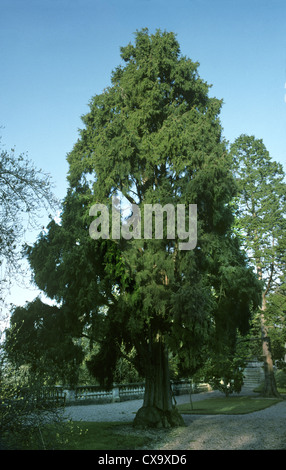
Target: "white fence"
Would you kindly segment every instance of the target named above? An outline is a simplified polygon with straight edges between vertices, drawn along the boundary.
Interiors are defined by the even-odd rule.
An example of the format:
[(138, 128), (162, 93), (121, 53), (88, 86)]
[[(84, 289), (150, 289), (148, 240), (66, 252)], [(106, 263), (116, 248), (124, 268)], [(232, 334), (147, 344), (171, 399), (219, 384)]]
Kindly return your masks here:
[[(57, 387), (57, 394), (63, 398), (66, 404), (84, 404), (89, 401), (95, 403), (105, 403), (118, 402), (136, 399), (140, 399), (144, 397), (145, 386), (144, 382), (140, 383), (116, 384), (109, 390), (104, 390), (99, 387), (94, 385), (84, 386), (77, 386), (73, 389), (69, 389), (62, 387)], [(172, 392), (174, 396), (210, 390), (212, 388), (207, 384), (202, 383), (198, 384), (193, 384), (187, 380), (180, 381), (173, 381), (171, 384)], [(261, 367), (262, 363), (255, 361), (249, 361), (245, 370), (245, 385), (251, 386), (255, 386), (261, 382), (263, 374)], [(258, 373), (255, 382), (249, 380), (250, 374), (252, 378), (254, 372)]]
[[(57, 387), (58, 391), (65, 399), (66, 404), (83, 404), (89, 401), (96, 403), (104, 403), (117, 402), (143, 398), (145, 389), (144, 383), (130, 383), (128, 384), (114, 384), (110, 390), (104, 390), (99, 387), (94, 385), (86, 386), (77, 386), (73, 389), (67, 389), (63, 387)], [(180, 395), (190, 393), (191, 389), (191, 383), (188, 381), (181, 381), (179, 382), (173, 382), (171, 384), (173, 395)], [(194, 387), (191, 392), (195, 392)]]
[[(105, 390), (96, 385), (76, 386), (75, 388), (71, 389), (60, 386), (54, 387), (57, 399), (64, 401), (67, 404), (86, 404), (87, 402), (98, 403), (107, 403), (118, 402), (136, 399), (141, 399), (144, 397), (145, 385), (143, 381), (139, 383), (119, 384), (114, 384), (110, 390)], [(210, 390), (212, 388), (207, 384), (202, 383), (198, 384), (193, 384), (187, 380), (180, 381), (173, 381), (171, 384), (172, 392), (174, 396)], [(244, 382), (246, 386), (254, 387), (260, 384), (263, 379), (263, 372), (261, 367), (262, 363), (255, 361), (249, 361), (244, 372)]]

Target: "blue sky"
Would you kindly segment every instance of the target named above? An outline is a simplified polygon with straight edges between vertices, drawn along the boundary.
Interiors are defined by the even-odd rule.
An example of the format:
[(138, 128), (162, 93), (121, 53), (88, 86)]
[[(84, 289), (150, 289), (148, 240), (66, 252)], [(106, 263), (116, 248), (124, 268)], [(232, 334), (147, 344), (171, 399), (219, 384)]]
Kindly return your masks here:
[(55, 194), (60, 198), (65, 197), (67, 168), (66, 156), (78, 138), (78, 129), (82, 127), (81, 116), (87, 112), (90, 99), (110, 84), (110, 72), (121, 63), (119, 48), (133, 41), (135, 31), (147, 26), (151, 33), (158, 29), (176, 32), (182, 54), (200, 63), (199, 72), (201, 77), (213, 86), (209, 94), (224, 100), (221, 117), (225, 138), (232, 141), (242, 133), (252, 134), (263, 140), (273, 159), (282, 163), (286, 172), (286, 0), (45, 0), (0, 0), (0, 119), (2, 143), (7, 150), (14, 146), (18, 153), (26, 152), (36, 166), (51, 174), (55, 184)]

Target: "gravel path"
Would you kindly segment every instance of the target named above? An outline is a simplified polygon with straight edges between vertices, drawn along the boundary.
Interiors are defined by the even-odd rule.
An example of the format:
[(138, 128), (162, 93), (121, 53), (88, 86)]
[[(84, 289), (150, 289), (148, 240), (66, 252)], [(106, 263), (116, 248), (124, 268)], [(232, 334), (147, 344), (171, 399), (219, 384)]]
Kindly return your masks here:
[[(264, 410), (244, 415), (183, 415), (186, 424), (186, 428), (177, 428), (169, 430), (153, 431), (158, 439), (154, 449), (161, 450), (263, 450), (286, 450), (286, 400), (285, 400)], [(137, 411), (142, 405), (142, 399), (118, 403), (97, 405), (83, 405), (66, 407), (66, 417), (74, 420), (111, 422), (118, 421), (125, 423), (132, 422)], [(203, 399), (223, 395), (219, 392), (209, 392), (192, 395), (193, 402)], [(189, 394), (176, 397), (177, 404), (190, 402)], [(252, 394), (247, 389), (239, 395)], [(130, 428), (130, 432), (136, 432)]]
[[(123, 402), (94, 405), (82, 405), (68, 406), (66, 409), (66, 417), (75, 421), (79, 421), (112, 422), (118, 421), (125, 422), (133, 421), (136, 413), (143, 404), (143, 399), (138, 400), (132, 400)], [(194, 394), (192, 396), (192, 400), (196, 401), (215, 396), (224, 396), (219, 392), (213, 391), (215, 392), (210, 392)], [(175, 396), (176, 404), (186, 403), (190, 401), (190, 395)]]
[(107, 422), (115, 422), (119, 421), (124, 422), (130, 422), (134, 420), (135, 414), (142, 405), (144, 400), (132, 400), (118, 403), (113, 403), (94, 405), (86, 405), (68, 406), (65, 411), (66, 417), (75, 421), (84, 421)]
[(271, 450), (286, 450), (286, 400), (264, 410), (245, 415), (215, 415), (211, 416), (203, 415), (184, 415), (185, 422), (187, 426), (185, 430), (180, 429), (176, 430), (172, 430), (168, 438), (168, 442), (157, 447), (162, 450)]

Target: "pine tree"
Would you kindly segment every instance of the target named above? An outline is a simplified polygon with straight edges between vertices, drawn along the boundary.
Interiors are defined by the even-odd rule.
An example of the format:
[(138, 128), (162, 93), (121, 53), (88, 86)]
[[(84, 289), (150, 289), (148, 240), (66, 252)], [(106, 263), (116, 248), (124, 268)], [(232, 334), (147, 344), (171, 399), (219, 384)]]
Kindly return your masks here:
[(252, 265), (255, 267), (258, 278), (263, 284), (261, 306), (259, 314), (262, 344), (262, 355), (264, 364), (265, 386), (263, 393), (266, 396), (279, 396), (275, 382), (269, 332), (268, 330), (269, 316), (268, 299), (276, 293), (283, 286), (283, 274), (285, 270), (285, 257), (286, 239), (285, 235), (286, 221), (286, 191), (285, 176), (281, 164), (272, 160), (262, 140), (252, 136), (240, 135), (231, 146), (231, 150), (234, 160), (234, 168), (238, 184), (237, 213), (237, 227)]
[[(169, 426), (182, 425), (183, 421), (172, 402), (168, 361), (170, 353), (177, 357), (182, 374), (189, 375), (201, 366), (210, 333), (217, 328), (218, 340), (228, 337), (235, 338), (236, 330), (246, 331), (253, 304), (257, 303), (258, 291), (256, 280), (232, 232), (232, 201), (236, 188), (230, 169), (231, 161), (223, 138), (219, 115), (222, 101), (208, 96), (209, 85), (198, 76), (198, 64), (183, 56), (174, 34), (158, 31), (152, 35), (145, 29), (135, 34), (135, 43), (121, 48), (122, 65), (114, 70), (109, 87), (90, 101), (90, 110), (83, 118), (84, 127), (75, 146), (68, 156), (69, 170), (68, 176), (69, 188), (63, 207), (61, 224), (52, 222), (33, 247), (28, 249), (28, 256), (37, 284), (48, 296), (57, 300), (74, 335), (85, 335), (100, 345), (99, 352), (89, 362), (89, 368), (104, 385), (111, 385), (117, 358), (136, 348), (132, 360), (140, 374), (145, 377), (145, 394), (143, 407), (136, 414), (134, 425)], [(176, 207), (180, 204), (187, 208), (193, 204), (197, 206), (197, 245), (184, 251), (179, 247), (183, 237), (167, 237), (165, 220), (163, 236), (156, 239), (153, 226), (150, 238), (144, 237), (144, 209), (147, 204)], [(141, 231), (137, 237), (112, 237), (112, 227), (97, 225), (101, 216), (91, 208), (100, 203), (112, 213), (112, 197), (119, 199), (126, 210), (128, 203), (136, 206), (142, 215)], [(125, 221), (132, 236), (136, 233), (127, 209)], [(91, 228), (93, 222), (102, 236), (97, 238)], [(191, 219), (186, 209), (186, 228)]]

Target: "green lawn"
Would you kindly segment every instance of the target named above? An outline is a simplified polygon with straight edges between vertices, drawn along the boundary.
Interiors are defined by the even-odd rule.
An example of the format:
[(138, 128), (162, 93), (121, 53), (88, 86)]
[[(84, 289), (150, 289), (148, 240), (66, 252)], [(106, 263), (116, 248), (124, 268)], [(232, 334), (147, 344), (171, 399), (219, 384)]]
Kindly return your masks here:
[[(131, 450), (145, 446), (151, 442), (151, 438), (143, 435), (144, 433), (137, 434), (132, 432), (131, 423), (125, 425), (121, 422), (76, 422), (72, 421), (64, 425), (56, 427), (52, 425), (43, 428), (41, 432), (42, 442), (45, 442), (46, 448), (52, 448), (60, 450)], [(38, 444), (33, 445), (31, 443), (23, 448), (33, 450), (39, 449)], [(120, 432), (125, 429), (128, 428), (128, 432)], [(42, 447), (40, 442), (40, 449)]]
[(122, 423), (92, 422), (74, 422), (73, 425), (76, 428), (80, 428), (81, 432), (75, 432), (72, 440), (67, 444), (66, 449), (89, 450), (130, 450), (147, 445), (152, 440), (149, 438), (134, 434), (125, 434), (119, 431), (124, 427)]
[(204, 400), (193, 402), (193, 410), (191, 404), (192, 403), (177, 405), (179, 412), (183, 414), (207, 414), (211, 415), (216, 414), (222, 414), (226, 415), (231, 414), (245, 414), (250, 413), (264, 409), (277, 403), (281, 400), (277, 399), (272, 399), (255, 397), (255, 398), (245, 396), (243, 397), (227, 397), (211, 398)]

